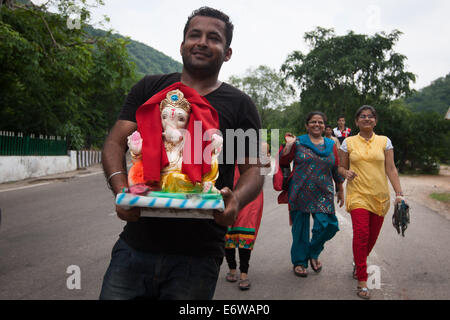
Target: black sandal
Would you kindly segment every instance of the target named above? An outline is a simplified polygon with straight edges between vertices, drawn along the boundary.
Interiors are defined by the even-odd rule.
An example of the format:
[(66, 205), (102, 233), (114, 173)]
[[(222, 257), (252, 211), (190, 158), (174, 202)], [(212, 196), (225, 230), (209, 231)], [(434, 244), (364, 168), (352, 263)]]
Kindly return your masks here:
[(237, 274), (235, 273), (228, 272), (226, 275), (226, 281), (231, 282), (237, 282)]
[(251, 285), (250, 281), (247, 277), (247, 279), (241, 280), (239, 282), (239, 286), (240, 290), (246, 290), (250, 289)]
[[(307, 276), (308, 275), (305, 267), (301, 265), (295, 265), (293, 268), (294, 274), (297, 276), (301, 277), (306, 278)], [(295, 269), (298, 267), (301, 267), (303, 272), (299, 272)]]
[(358, 285), (357, 290), (357, 296), (361, 298), (366, 300), (370, 299), (370, 292), (368, 288), (366, 287), (359, 287)]
[(320, 267), (316, 268), (315, 269), (313, 262), (312, 264), (312, 260), (315, 260), (318, 265), (319, 261), (318, 259), (310, 259), (311, 268), (312, 268), (314, 272), (319, 273), (322, 269), (322, 264)]

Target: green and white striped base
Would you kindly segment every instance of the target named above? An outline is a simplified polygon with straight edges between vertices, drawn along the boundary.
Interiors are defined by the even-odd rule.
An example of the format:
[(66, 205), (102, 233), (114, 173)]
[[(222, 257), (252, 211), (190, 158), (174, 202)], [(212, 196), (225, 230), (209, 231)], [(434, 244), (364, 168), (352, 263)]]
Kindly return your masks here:
[(221, 194), (192, 194), (174, 193), (152, 192), (146, 196), (141, 196), (129, 193), (119, 193), (116, 197), (116, 204), (125, 208), (134, 207), (141, 207), (141, 216), (156, 217), (201, 218), (213, 218), (213, 211), (224, 211), (224, 203)]

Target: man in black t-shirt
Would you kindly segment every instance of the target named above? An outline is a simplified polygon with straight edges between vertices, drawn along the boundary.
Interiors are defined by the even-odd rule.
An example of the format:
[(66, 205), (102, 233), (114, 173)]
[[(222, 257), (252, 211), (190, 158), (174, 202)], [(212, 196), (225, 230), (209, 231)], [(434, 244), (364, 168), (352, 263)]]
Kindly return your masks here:
[[(232, 225), (241, 209), (258, 195), (262, 188), (264, 179), (260, 172), (258, 156), (249, 152), (250, 142), (246, 138), (244, 154), (238, 154), (239, 136), (228, 134), (239, 129), (244, 132), (252, 131), (257, 133), (261, 126), (259, 115), (253, 102), (247, 95), (235, 88), (218, 80), (218, 75), (223, 62), (228, 61), (233, 53), (230, 47), (233, 30), (233, 26), (226, 15), (219, 11), (208, 7), (203, 7), (193, 12), (188, 19), (184, 31), (184, 37), (180, 49), (183, 61), (183, 72), (164, 75), (146, 76), (131, 89), (117, 121), (105, 142), (102, 155), (102, 162), (107, 181), (115, 195), (124, 188), (128, 187), (124, 157), (127, 147), (127, 136), (137, 129), (135, 111), (152, 96), (175, 82), (180, 82), (194, 89), (208, 101), (218, 112), (220, 127), (224, 140), (222, 162), (219, 166), (219, 176), (215, 186), (221, 191), (225, 204), (225, 211), (214, 213), (214, 219), (158, 218), (140, 216), (140, 208), (133, 208), (128, 211), (116, 205), (116, 211), (119, 218), (128, 222), (113, 249), (111, 262), (105, 275), (100, 299), (125, 299), (142, 298), (165, 299), (212, 299), (224, 253), (224, 238), (228, 225)], [(233, 192), (234, 163), (237, 159), (241, 176)]]

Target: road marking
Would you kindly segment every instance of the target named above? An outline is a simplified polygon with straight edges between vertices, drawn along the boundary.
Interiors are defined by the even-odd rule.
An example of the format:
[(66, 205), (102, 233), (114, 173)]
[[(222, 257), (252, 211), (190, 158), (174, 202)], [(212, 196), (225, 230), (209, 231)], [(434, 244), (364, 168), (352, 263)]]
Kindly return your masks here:
[(104, 172), (102, 171), (98, 171), (100, 172), (95, 172), (87, 174), (84, 174), (76, 176), (77, 177), (81, 177), (79, 178), (86, 177), (87, 177), (95, 175), (102, 173)]
[(18, 187), (9, 189), (1, 190), (0, 189), (0, 193), (9, 191), (13, 191), (25, 189), (39, 186), (47, 185), (51, 183), (52, 182), (44, 182), (46, 183), (33, 184), (33, 185)]

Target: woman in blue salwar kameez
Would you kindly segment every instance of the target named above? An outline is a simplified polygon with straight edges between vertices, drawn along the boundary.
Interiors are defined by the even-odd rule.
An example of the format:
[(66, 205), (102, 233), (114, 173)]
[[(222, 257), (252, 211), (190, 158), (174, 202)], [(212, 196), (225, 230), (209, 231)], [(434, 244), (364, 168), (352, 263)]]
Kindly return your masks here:
[[(306, 126), (307, 134), (297, 137), (290, 134), (286, 136), (286, 145), (280, 154), (280, 165), (285, 166), (294, 160), (294, 168), (289, 182), (288, 199), (290, 218), (292, 225), (292, 233), (293, 239), (291, 249), (291, 256), (294, 272), (297, 276), (303, 277), (307, 276), (308, 261), (315, 272), (320, 272), (322, 268), (321, 262), (317, 259), (324, 248), (325, 242), (333, 238), (339, 228), (337, 219), (335, 215), (334, 196), (334, 188), (333, 179), (337, 188), (338, 204), (342, 207), (344, 202), (343, 185), (344, 178), (337, 173), (339, 162), (338, 152), (334, 141), (322, 136), (325, 129), (326, 116), (321, 112), (315, 111), (308, 114), (306, 118)], [(310, 214), (313, 218), (312, 236), (310, 240)]]

